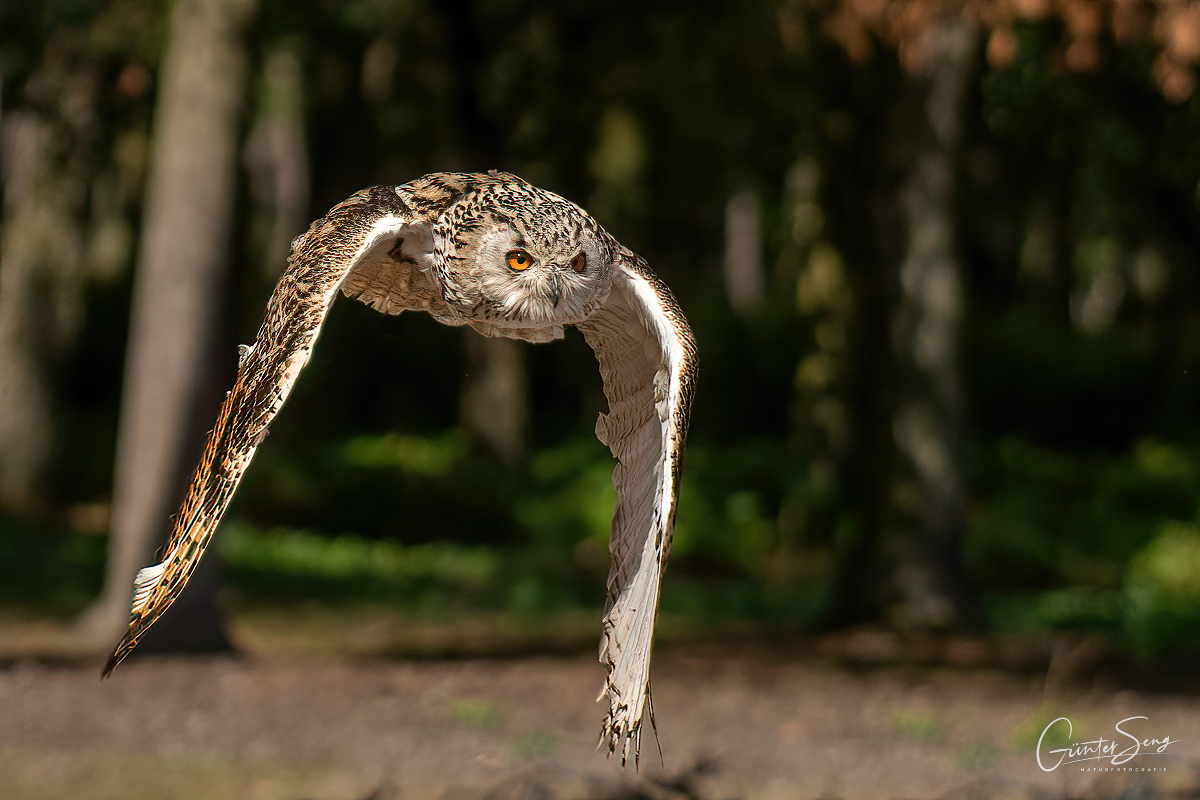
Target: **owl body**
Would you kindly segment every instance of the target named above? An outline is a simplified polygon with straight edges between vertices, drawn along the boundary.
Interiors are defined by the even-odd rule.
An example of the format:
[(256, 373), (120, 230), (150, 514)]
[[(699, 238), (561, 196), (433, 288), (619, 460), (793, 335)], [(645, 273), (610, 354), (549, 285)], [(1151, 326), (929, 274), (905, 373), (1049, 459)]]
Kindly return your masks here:
[(288, 266), (271, 297), (255, 342), (240, 349), (238, 376), (223, 405), (170, 536), (163, 560), (141, 571), (135, 582), (131, 625), (106, 665), (107, 676), (182, 590), (207, 547), (246, 469), (312, 352), (324, 320), (339, 292), (387, 314), (422, 310), (448, 325), (469, 325), (481, 334), (544, 342), (562, 337), (564, 325), (577, 325), (596, 354), (610, 408), (597, 420), (596, 433), (617, 459), (613, 477), (618, 497), (610, 538), (611, 566), (599, 654), (607, 672), (601, 697), (610, 707), (601, 733), (611, 752), (637, 757), (643, 720), (650, 708), (649, 659), (663, 570), (670, 546), (680, 471), (696, 368), (695, 339), (671, 293), (638, 256), (621, 245), (579, 206), (508, 173), (435, 173), (398, 187), (376, 187), (361, 191), (333, 208), (293, 242)]

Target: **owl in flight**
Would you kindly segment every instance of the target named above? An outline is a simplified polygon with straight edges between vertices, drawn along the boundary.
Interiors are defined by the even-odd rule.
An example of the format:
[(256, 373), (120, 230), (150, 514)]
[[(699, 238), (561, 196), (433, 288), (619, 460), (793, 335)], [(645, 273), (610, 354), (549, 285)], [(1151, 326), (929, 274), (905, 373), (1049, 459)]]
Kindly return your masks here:
[(600, 698), (608, 697), (608, 713), (600, 736), (610, 751), (637, 758), (643, 718), (651, 712), (649, 662), (664, 565), (671, 542), (681, 462), (697, 365), (695, 338), (670, 291), (636, 254), (621, 245), (579, 207), (510, 173), (434, 173), (401, 186), (366, 188), (333, 208), (293, 242), (287, 268), (271, 296), (254, 343), (241, 346), (237, 378), (227, 394), (166, 545), (163, 560), (137, 574), (129, 629), (106, 663), (104, 675), (110, 674), (183, 590), (210, 541), (244, 473), (309, 358), (324, 321), (339, 291), (387, 314), (424, 310), (446, 325), (468, 325), (485, 336), (504, 336), (537, 343), (562, 338), (564, 325), (577, 325), (597, 356), (609, 409), (599, 416), (595, 433), (617, 458), (613, 478), (618, 495), (610, 539), (611, 564), (599, 655), (608, 672)]

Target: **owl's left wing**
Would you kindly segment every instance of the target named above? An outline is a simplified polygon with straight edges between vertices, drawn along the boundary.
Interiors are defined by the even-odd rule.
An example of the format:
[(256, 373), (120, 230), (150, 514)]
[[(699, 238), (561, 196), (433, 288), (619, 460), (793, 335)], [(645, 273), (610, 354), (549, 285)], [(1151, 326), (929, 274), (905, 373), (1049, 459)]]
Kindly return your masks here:
[(262, 325), (253, 344), (242, 347), (236, 380), (224, 401), (173, 527), (161, 562), (140, 571), (135, 581), (131, 618), (126, 632), (105, 665), (105, 677), (131, 652), (147, 629), (162, 615), (183, 590), (210, 541), (242, 477), (310, 355), (327, 314), (340, 288), (385, 312), (398, 313), (395, 303), (410, 301), (408, 272), (396, 258), (397, 244), (409, 235), (427, 241), (438, 192), (424, 205), (410, 196), (406, 203), (395, 187), (377, 187), (359, 192), (332, 209), (294, 242), (287, 268), (269, 300)]
[(606, 304), (578, 326), (597, 355), (609, 408), (597, 421), (596, 434), (618, 460), (612, 477), (617, 493), (617, 504), (610, 536), (611, 564), (599, 659), (609, 669), (601, 698), (607, 696), (609, 709), (601, 736), (611, 753), (619, 750), (624, 764), (631, 751), (637, 760), (643, 716), (651, 710), (649, 664), (664, 565), (669, 551), (678, 494), (678, 482), (697, 366), (695, 339), (671, 292), (636, 255), (623, 251), (614, 272), (612, 289)]

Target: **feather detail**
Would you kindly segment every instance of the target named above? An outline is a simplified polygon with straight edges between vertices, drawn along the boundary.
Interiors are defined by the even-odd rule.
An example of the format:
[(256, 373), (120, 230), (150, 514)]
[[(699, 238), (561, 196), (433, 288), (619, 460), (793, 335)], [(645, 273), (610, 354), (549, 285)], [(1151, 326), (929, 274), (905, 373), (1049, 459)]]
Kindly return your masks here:
[(340, 288), (356, 266), (378, 271), (379, 261), (397, 264), (389, 255), (399, 234), (413, 220), (398, 216), (406, 210), (393, 189), (379, 188), (361, 191), (333, 209), (294, 243), (287, 267), (269, 301), (264, 320), (253, 344), (239, 348), (239, 369), (233, 388), (227, 393), (172, 530), (163, 561), (141, 571), (136, 578), (129, 628), (104, 666), (105, 677), (135, 648), (139, 639), (181, 593), (206, 550), (250, 462), (308, 360), (326, 316)]
[(163, 576), (170, 559), (169, 558), (157, 564), (147, 567), (139, 571), (135, 578), (134, 595), (132, 605), (132, 613), (136, 615), (144, 612), (146, 607)]
[(620, 752), (623, 764), (639, 757), (643, 721), (651, 707), (649, 666), (664, 566), (670, 548), (682, 455), (696, 370), (695, 345), (690, 329), (668, 289), (628, 250), (624, 267), (614, 274), (612, 290), (606, 304), (579, 326), (597, 356), (610, 409), (597, 419), (596, 434), (618, 460), (612, 478), (618, 497), (610, 539), (611, 565), (599, 657), (608, 670), (600, 699), (607, 697), (609, 708), (600, 736), (611, 753)]

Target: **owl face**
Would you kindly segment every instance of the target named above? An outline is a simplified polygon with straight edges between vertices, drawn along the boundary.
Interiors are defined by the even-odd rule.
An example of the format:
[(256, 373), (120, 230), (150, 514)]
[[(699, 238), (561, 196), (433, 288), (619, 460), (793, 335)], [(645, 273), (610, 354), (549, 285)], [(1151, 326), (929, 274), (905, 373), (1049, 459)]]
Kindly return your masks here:
[(444, 300), (465, 317), (502, 326), (520, 326), (574, 323), (584, 318), (607, 299), (617, 249), (613, 240), (585, 212), (562, 198), (526, 184), (518, 187), (521, 196), (516, 199), (511, 182), (506, 185), (506, 197), (485, 203), (474, 197), (471, 206), (491, 208), (487, 213), (455, 219), (453, 213), (448, 214), (443, 289)]

